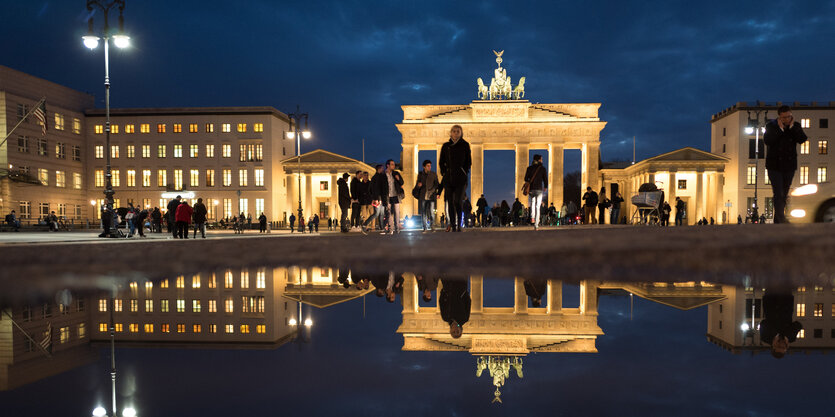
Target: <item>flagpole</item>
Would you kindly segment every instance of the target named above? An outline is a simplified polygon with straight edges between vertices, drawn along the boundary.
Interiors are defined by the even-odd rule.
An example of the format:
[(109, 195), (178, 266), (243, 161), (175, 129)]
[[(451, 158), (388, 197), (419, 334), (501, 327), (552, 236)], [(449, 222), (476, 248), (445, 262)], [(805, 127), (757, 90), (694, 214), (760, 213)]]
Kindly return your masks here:
[(20, 330), (29, 341), (40, 348), (47, 357), (50, 358), (52, 357), (51, 353), (43, 346), (32, 338), (13, 318), (7, 311), (4, 311), (15, 327)]
[[(45, 102), (45, 97), (44, 97), (18, 122), (0, 143), (0, 148), (14, 132), (24, 121), (28, 119), (29, 116)], [(46, 121), (43, 122), (46, 123)], [(46, 119), (46, 115), (45, 116)]]

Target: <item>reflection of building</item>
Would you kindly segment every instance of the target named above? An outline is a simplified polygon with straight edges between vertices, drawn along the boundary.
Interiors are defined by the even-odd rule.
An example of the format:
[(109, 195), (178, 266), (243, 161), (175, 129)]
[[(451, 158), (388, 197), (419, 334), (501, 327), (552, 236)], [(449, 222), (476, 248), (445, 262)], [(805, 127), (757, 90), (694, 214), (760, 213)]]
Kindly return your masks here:
[(0, 311), (0, 391), (11, 389), (54, 375), (58, 374), (93, 361), (99, 355), (89, 346), (90, 334), (88, 303), (84, 298), (68, 301), (68, 305), (50, 303)]
[(612, 184), (618, 184), (618, 189), (625, 200), (621, 213), (628, 221), (636, 207), (631, 204), (630, 197), (636, 195), (640, 186), (645, 183), (654, 183), (659, 189), (664, 191), (665, 200), (674, 208), (676, 197), (680, 197), (687, 205), (685, 224), (695, 224), (703, 217), (708, 219), (713, 218), (718, 222), (722, 222), (722, 201), (720, 201), (724, 179), (724, 171), (727, 159), (723, 157), (688, 147), (647, 159), (621, 169), (604, 169), (600, 170), (602, 183), (609, 190), (613, 189)]
[(316, 267), (308, 268), (291, 267), (278, 269), (285, 275), (284, 281), (286, 285), (283, 296), (289, 299), (319, 308), (324, 308), (363, 296), (372, 290), (359, 290), (352, 287), (345, 289), (339, 280), (349, 280), (344, 282), (350, 282), (351, 272), (334, 268), (320, 268)]
[[(747, 216), (746, 209), (751, 207), (754, 195), (755, 179), (755, 134), (745, 134), (745, 129), (748, 125), (749, 110), (753, 119), (756, 111), (761, 111), (760, 120), (762, 124), (763, 114), (766, 110), (768, 119), (776, 119), (778, 104), (791, 104), (794, 120), (800, 122), (808, 138), (807, 144), (798, 146), (798, 169), (793, 180), (793, 186), (831, 182), (828, 172), (829, 167), (835, 166), (834, 154), (828, 152), (828, 143), (832, 136), (829, 120), (835, 121), (835, 102), (802, 104), (780, 103), (767, 105), (759, 102), (750, 106), (744, 102), (740, 102), (713, 115), (711, 119), (711, 152), (730, 159), (726, 171), (723, 201), (732, 203), (729, 211), (731, 219), (736, 219), (737, 215)], [(760, 213), (771, 217), (773, 209), (771, 201), (772, 195), (764, 164), (765, 147), (761, 141), (760, 146), (761, 154), (756, 176), (757, 182)]]
[(721, 285), (704, 282), (664, 282), (601, 282), (598, 288), (602, 291), (620, 290), (657, 303), (683, 310), (689, 310), (720, 301), (727, 297)]
[(283, 169), (281, 182), (286, 194), (286, 201), (282, 201), (285, 219), (292, 213), (297, 214), (299, 195), (299, 170), (301, 170), (302, 205), (305, 216), (309, 218), (317, 213), (327, 223), (326, 218), (339, 218), (338, 193), (336, 181), (345, 173), (350, 173), (349, 185), (357, 171), (367, 171), (370, 179), (376, 172), (372, 166), (356, 160), (319, 149), (301, 155), (301, 164), (298, 157), (285, 158), (281, 163)]
[[(295, 327), (289, 324), (289, 318), (295, 315), (297, 304), (280, 297), (284, 289), (283, 280), (277, 280), (273, 268), (253, 268), (181, 276), (156, 282), (131, 282), (128, 289), (120, 291), (113, 304), (117, 344), (167, 346), (273, 348), (289, 341), (295, 334)], [(91, 320), (93, 327), (90, 338), (95, 342), (109, 342), (108, 324), (110, 319), (109, 298), (104, 295), (93, 300)]]
[[(761, 343), (758, 330), (751, 332), (752, 322), (752, 302), (754, 321), (753, 325), (756, 329), (762, 319), (762, 297), (767, 291), (757, 288), (755, 293), (752, 288), (746, 288), (731, 286), (723, 286), (723, 292), (728, 299), (708, 306), (707, 340), (736, 354), (747, 350), (753, 351), (768, 350), (769, 346)], [(789, 351), (830, 350), (835, 348), (835, 292), (831, 286), (796, 287), (792, 292), (795, 304), (792, 319), (800, 322), (804, 329), (799, 333), (795, 342), (791, 344)]]

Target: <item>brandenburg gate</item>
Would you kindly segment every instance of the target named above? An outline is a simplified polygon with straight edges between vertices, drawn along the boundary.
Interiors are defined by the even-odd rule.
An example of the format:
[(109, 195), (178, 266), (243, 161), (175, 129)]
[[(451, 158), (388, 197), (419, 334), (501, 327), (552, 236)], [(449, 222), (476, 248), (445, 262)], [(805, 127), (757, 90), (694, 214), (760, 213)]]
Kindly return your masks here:
[[(515, 150), (515, 196), (527, 204), (527, 199), (521, 192), (525, 172), (530, 163), (529, 151), (534, 150), (548, 151), (544, 160), (548, 173), (548, 201), (560, 208), (563, 202), (563, 162), (565, 149), (581, 149), (582, 190), (588, 185), (597, 190), (599, 186), (600, 133), (607, 123), (599, 119), (597, 112), (602, 103), (564, 103), (552, 104), (532, 103), (524, 98), (525, 76), (514, 86), (501, 65), (503, 52), (495, 52), (497, 65), (489, 87), (478, 78), (478, 99), (464, 105), (403, 105), (404, 120), (396, 125), (402, 136), (402, 155), (403, 175), (407, 192), (415, 185), (417, 173), (421, 169), (418, 151), (434, 150), (439, 160), (442, 145), (449, 140), (449, 131), (453, 125), (462, 125), (464, 138), (471, 145), (472, 165), (470, 176), (470, 196), (473, 203), (484, 191), (484, 150)], [(408, 196), (403, 206), (403, 215), (417, 214), (417, 202)]]

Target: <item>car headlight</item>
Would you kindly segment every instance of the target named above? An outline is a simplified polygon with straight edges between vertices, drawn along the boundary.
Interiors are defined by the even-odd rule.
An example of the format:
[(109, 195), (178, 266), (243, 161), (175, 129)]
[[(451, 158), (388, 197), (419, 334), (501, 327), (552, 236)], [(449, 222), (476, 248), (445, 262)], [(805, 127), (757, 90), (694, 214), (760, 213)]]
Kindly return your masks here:
[(815, 184), (808, 184), (795, 189), (791, 192), (791, 196), (801, 196), (815, 194), (818, 190), (818, 186)]

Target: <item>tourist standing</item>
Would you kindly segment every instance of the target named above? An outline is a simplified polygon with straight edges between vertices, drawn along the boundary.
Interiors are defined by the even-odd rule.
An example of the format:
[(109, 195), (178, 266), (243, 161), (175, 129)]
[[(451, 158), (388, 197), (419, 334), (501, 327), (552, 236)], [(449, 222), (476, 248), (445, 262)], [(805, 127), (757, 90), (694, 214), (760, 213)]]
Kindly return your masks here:
[(615, 192), (611, 200), (610, 224), (618, 224), (620, 221), (620, 215), (619, 217), (621, 205), (624, 201), (619, 191)]
[(683, 226), (683, 220), (685, 216), (686, 208), (686, 204), (680, 197), (676, 197), (676, 201), (675, 208), (676, 211), (675, 216), (675, 226)]
[(533, 222), (535, 230), (538, 230), (540, 221), (541, 210), (541, 206), (544, 193), (548, 186), (547, 179), (547, 172), (542, 163), (542, 156), (535, 153), (532, 163), (527, 169), (524, 178), (524, 180), (528, 188), (529, 202), (529, 206), (531, 210), (531, 221)]
[(194, 204), (193, 209), (194, 231), (193, 237), (196, 238), (198, 231), (201, 233), (201, 237), (205, 238), (206, 223), (207, 217), (207, 209), (203, 202), (203, 198), (198, 198), (197, 203)]
[(161, 233), (162, 229), (161, 225), (162, 217), (162, 213), (158, 207), (154, 207), (154, 209), (151, 214), (153, 232), (157, 233)]
[(360, 221), (358, 225), (360, 229), (362, 228), (363, 220), (369, 218), (374, 212), (372, 205), (372, 200), (370, 192), (370, 181), (368, 172), (363, 171), (362, 174), (361, 181), (358, 186), (359, 194), (358, 198), (361, 210)]
[(598, 201), (598, 197), (597, 193), (593, 191), (591, 187), (587, 187), (586, 191), (583, 196), (582, 199), (584, 203), (583, 208), (584, 212), (583, 217), (585, 224), (596, 224), (596, 212)]
[(177, 238), (178, 234), (178, 230), (175, 226), (176, 222), (176, 216), (177, 208), (180, 204), (181, 196), (177, 195), (174, 199), (170, 200), (167, 206), (166, 217), (167, 221), (167, 225), (169, 233), (172, 233), (173, 237)]
[(364, 222), (361, 228), (362, 234), (367, 234), (369, 224), (377, 224), (381, 226), (385, 213), (385, 209), (388, 192), (388, 186), (385, 174), (383, 172), (383, 165), (378, 164), (376, 167), (376, 173), (371, 179), (369, 185), (369, 195), (371, 199), (371, 205), (374, 211)]
[(764, 137), (764, 141), (767, 148), (766, 167), (773, 192), (774, 216), (774, 223), (788, 223), (785, 213), (785, 209), (789, 191), (797, 166), (797, 145), (806, 142), (807, 137), (799, 123), (793, 119), (791, 108), (786, 105), (778, 107), (778, 118), (767, 123)]
[(482, 193), (477, 201), (476, 206), (478, 211), (477, 214), (477, 218), (480, 227), (485, 227), (485, 225), (487, 214), (487, 208), (489, 205), (486, 199)]
[(138, 232), (139, 236), (144, 238), (145, 236), (144, 232), (145, 222), (149, 215), (149, 212), (145, 209), (138, 211), (135, 215), (133, 220), (135, 227)]
[(351, 179), (350, 188), (351, 210), (351, 218), (350, 225), (351, 229), (358, 228), (361, 221), (361, 206), (359, 201), (360, 193), (362, 171), (356, 171), (355, 176)]
[(422, 171), (418, 174), (416, 186), (418, 189), (418, 199), (420, 207), (422, 211), (422, 230), (427, 232), (427, 227), (430, 232), (434, 231), (433, 228), (435, 203), (438, 196), (439, 183), (437, 175), (431, 168), (431, 161), (425, 159)]
[(290, 232), (293, 233), (294, 233), (294, 226), (296, 218), (294, 214), (292, 212), (289, 217), (289, 224)]
[(600, 191), (598, 201), (599, 199), (598, 206), (599, 213), (597, 218), (599, 224), (605, 224), (605, 217), (606, 219), (605, 213), (606, 209), (611, 205), (610, 201), (607, 197), (606, 190), (603, 186)]
[(458, 221), (461, 217), (463, 196), (467, 186), (468, 178), (472, 163), (472, 157), (469, 143), (463, 137), (463, 131), (460, 125), (454, 125), (450, 130), (450, 139), (442, 147), (439, 162), (440, 171), (443, 178), (445, 195), (449, 202), (449, 219), (456, 219), (450, 222), (451, 230), (455, 232), (461, 231)]
[[(128, 203), (127, 212), (125, 216), (125, 223), (128, 228), (129, 232), (127, 237), (132, 238), (135, 232), (135, 227), (134, 218), (136, 215), (136, 210), (132, 203)], [(50, 221), (50, 229), (52, 229)], [(54, 211), (52, 213), (54, 216)], [(57, 226), (56, 229), (57, 232)]]
[(347, 179), (351, 176), (347, 173), (344, 173), (342, 177), (337, 180), (338, 202), (341, 211), (340, 224), (341, 232), (345, 233), (349, 231), (348, 218), (348, 210), (351, 206), (351, 197)]
[(193, 213), (193, 209), (189, 206), (187, 201), (183, 200), (177, 207), (175, 214), (176, 229), (177, 235), (175, 238), (188, 239), (189, 225), (191, 221)]
[(400, 213), (400, 203), (404, 195), (403, 186), (404, 182), (400, 173), (395, 170), (396, 166), (394, 161), (390, 159), (386, 162), (386, 168), (385, 173), (388, 191), (389, 209), (389, 217), (388, 222), (390, 234), (400, 233), (400, 227), (399, 223)]
[(266, 233), (267, 227), (267, 219), (266, 215), (262, 212), (258, 218), (259, 222), (259, 233)]
[(669, 220), (672, 209), (668, 202), (665, 201), (662, 206), (661, 213), (661, 225), (664, 226), (669, 226)]
[(316, 233), (320, 232), (318, 230), (318, 229), (320, 218), (318, 215), (319, 214), (314, 214), (312, 224), (313, 222), (313, 228)]

